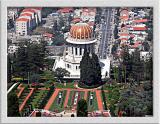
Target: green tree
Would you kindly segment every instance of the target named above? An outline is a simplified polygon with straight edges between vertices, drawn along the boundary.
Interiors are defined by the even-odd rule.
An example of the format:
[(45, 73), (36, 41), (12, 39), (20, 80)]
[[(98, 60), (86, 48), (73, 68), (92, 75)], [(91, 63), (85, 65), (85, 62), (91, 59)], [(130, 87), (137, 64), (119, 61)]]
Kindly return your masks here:
[(20, 46), (18, 49), (18, 51), (16, 55), (16, 56), (14, 63), (13, 67), (14, 66), (15, 75), (20, 76), (24, 79), (26, 77), (28, 69), (29, 69), (28, 65), (28, 61), (27, 50), (24, 46)]
[(30, 77), (30, 81), (32, 82), (36, 82), (36, 83), (40, 81), (40, 75), (38, 74), (32, 74)]
[[(89, 54), (86, 49), (84, 52), (84, 54), (80, 63), (80, 80), (82, 83), (86, 83), (88, 81), (86, 80), (89, 75), (87, 72), (89, 71), (89, 65), (91, 65), (90, 56), (89, 58)], [(86, 76), (86, 74), (87, 74), (87, 75)]]
[(55, 68), (57, 69), (53, 72), (54, 76), (58, 78), (60, 82), (61, 83), (64, 76), (69, 76), (70, 75), (70, 71), (69, 73), (66, 69), (62, 68)]
[(92, 54), (90, 53), (89, 55), (89, 51), (88, 53), (86, 49), (84, 52), (84, 54), (80, 63), (80, 82), (89, 86), (93, 85), (97, 85), (97, 83), (101, 83), (101, 69), (97, 55), (93, 53)]
[(114, 74), (114, 78), (116, 82), (118, 79), (118, 67), (113, 67)]
[(18, 98), (15, 92), (12, 92), (8, 94), (7, 99), (7, 116), (12, 117), (19, 117), (20, 116), (19, 109), (19, 105)]
[(88, 115), (88, 109), (86, 100), (82, 99), (78, 101), (77, 110), (77, 117), (87, 117)]
[(114, 44), (112, 47), (111, 52), (113, 54), (115, 54), (117, 50), (118, 46), (118, 44)]
[(93, 67), (92, 68), (93, 71), (95, 76), (95, 82), (94, 80), (95, 85), (96, 83), (100, 83), (102, 81), (101, 78), (102, 77), (101, 72), (101, 68), (99, 62), (98, 56), (94, 53), (92, 53), (92, 58), (91, 59)]
[[(140, 85), (136, 85), (135, 82), (132, 86), (122, 90), (120, 93), (120, 97), (119, 101), (117, 105), (118, 109), (124, 112), (126, 114), (123, 116), (132, 117), (130, 116), (134, 117), (139, 116), (141, 117), (147, 115), (153, 115), (153, 89), (152, 82), (148, 81), (147, 81)], [(140, 89), (142, 90), (139, 90)]]
[(117, 39), (119, 38), (118, 33), (118, 27), (119, 26), (115, 25), (114, 32), (114, 38)]
[(53, 45), (59, 46), (63, 44), (64, 44), (65, 40), (64, 37), (65, 36), (61, 34), (57, 34), (54, 38), (53, 41)]
[(44, 71), (42, 75), (42, 77), (46, 79), (50, 82), (53, 82), (55, 80), (53, 74), (53, 72), (48, 70), (49, 71)]
[(28, 43), (29, 42), (21, 43), (19, 45), (18, 52), (17, 52), (15, 57), (14, 60), (13, 68), (15, 72), (16, 77), (17, 76), (19, 76), (23, 77), (23, 79), (27, 77), (28, 73), (32, 74), (33, 73), (39, 73), (43, 70), (45, 61), (46, 51), (45, 45), (46, 45), (44, 41), (40, 41), (42, 42), (40, 44)]
[(144, 51), (149, 51), (150, 50), (150, 46), (149, 46), (148, 42), (143, 42), (143, 44), (142, 44), (144, 48)]
[(140, 79), (141, 81), (143, 77), (143, 67), (142, 62), (140, 58), (140, 52), (137, 48), (133, 54), (133, 58), (132, 69), (133, 79), (138, 83), (140, 83)]
[(123, 69), (123, 73), (125, 78), (125, 83), (126, 83), (128, 78), (132, 75), (132, 64), (133, 60), (131, 59), (133, 59), (132, 55), (129, 54), (129, 50), (128, 47), (124, 47), (126, 48), (123, 48), (123, 52), (122, 59), (121, 67), (123, 67), (122, 71)]

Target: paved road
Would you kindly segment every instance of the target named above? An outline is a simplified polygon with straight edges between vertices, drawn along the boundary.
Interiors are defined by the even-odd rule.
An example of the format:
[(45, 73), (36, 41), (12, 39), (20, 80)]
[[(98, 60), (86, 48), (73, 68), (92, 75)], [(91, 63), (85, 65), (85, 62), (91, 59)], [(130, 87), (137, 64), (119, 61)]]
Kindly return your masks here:
[(114, 17), (113, 14), (112, 8), (105, 8), (104, 10), (103, 8), (102, 14), (103, 12), (102, 16), (104, 16), (104, 20), (102, 20), (101, 25), (101, 33), (102, 31), (101, 38), (99, 48), (99, 58), (104, 59), (108, 58), (107, 57), (107, 54), (109, 54), (109, 50), (108, 52), (109, 46), (108, 48), (109, 44), (108, 44), (111, 40), (111, 36), (113, 35), (112, 31), (113, 33), (112, 29), (113, 31), (112, 25), (112, 21)]

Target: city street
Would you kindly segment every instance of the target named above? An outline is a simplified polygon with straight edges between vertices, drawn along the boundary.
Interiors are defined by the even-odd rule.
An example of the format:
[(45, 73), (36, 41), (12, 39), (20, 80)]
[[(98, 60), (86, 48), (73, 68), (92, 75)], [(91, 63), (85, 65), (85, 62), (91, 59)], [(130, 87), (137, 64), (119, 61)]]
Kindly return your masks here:
[(109, 44), (109, 43), (111, 40), (113, 33), (113, 28), (112, 24), (113, 18), (114, 17), (113, 14), (112, 8), (106, 8), (108, 9), (103, 9), (102, 14), (103, 17), (104, 15), (104, 20), (102, 20), (101, 25), (101, 31), (100, 29), (101, 33), (101, 38), (99, 48), (99, 58), (104, 59), (106, 59), (108, 54), (109, 54), (110, 49)]

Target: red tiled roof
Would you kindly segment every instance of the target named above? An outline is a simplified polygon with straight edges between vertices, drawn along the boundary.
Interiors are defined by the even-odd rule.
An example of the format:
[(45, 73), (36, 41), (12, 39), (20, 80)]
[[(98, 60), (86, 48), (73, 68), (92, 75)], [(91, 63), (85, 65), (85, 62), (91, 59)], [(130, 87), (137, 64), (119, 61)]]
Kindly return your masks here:
[(133, 30), (137, 30), (136, 31), (140, 30), (143, 31), (148, 29), (145, 27), (133, 27)]
[(149, 20), (145, 19), (141, 19), (139, 20), (135, 20), (132, 22), (138, 23), (147, 22)]
[(26, 18), (19, 18), (15, 21), (22, 21), (26, 22), (30, 20)]
[(27, 8), (22, 11), (23, 12), (30, 12), (35, 13), (36, 11), (30, 8)]
[(128, 9), (122, 9), (120, 13), (128, 13)]
[(128, 33), (121, 33), (120, 36), (128, 36)]
[(132, 48), (137, 48), (138, 47), (142, 44), (141, 41), (137, 41), (133, 44), (135, 45), (131, 45)]
[(128, 40), (128, 38), (120, 38), (120, 40)]
[(134, 34), (130, 34), (130, 37), (134, 38), (136, 36)]
[(19, 16), (32, 16), (32, 14), (28, 13), (23, 13)]
[(85, 8), (85, 7), (81, 10), (84, 12), (90, 13), (91, 12), (96, 12), (96, 8)]
[(83, 20), (80, 18), (75, 18), (71, 21), (74, 22), (79, 22)]
[(74, 8), (61, 8), (63, 9), (59, 9), (58, 12), (64, 13), (68, 13), (74, 10), (72, 9)]
[(30, 8), (33, 9), (42, 10), (42, 7), (33, 7), (35, 8)]
[(124, 20), (128, 20), (130, 18), (127, 16), (121, 16), (120, 18)]

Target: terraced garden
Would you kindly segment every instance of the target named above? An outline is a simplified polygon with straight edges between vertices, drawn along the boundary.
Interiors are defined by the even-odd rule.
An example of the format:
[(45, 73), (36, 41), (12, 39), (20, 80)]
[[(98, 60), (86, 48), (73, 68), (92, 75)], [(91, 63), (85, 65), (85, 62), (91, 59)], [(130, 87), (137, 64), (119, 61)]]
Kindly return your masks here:
[[(94, 92), (89, 91), (88, 94), (87, 100), (88, 102), (87, 101), (88, 105), (88, 111), (93, 111), (98, 110), (98, 105), (96, 95), (96, 93)], [(91, 92), (93, 94), (92, 97), (93, 98), (91, 102), (90, 98), (91, 100)]]
[[(74, 88), (74, 83), (72, 82), (70, 83), (54, 83), (56, 88)], [(65, 84), (66, 84), (66, 85), (65, 86)]]
[[(47, 84), (40, 87), (41, 88), (30, 86), (30, 89), (27, 84), (21, 84), (15, 89), (17, 93), (17, 95), (20, 94), (19, 96), (19, 100), (20, 110), (22, 116), (29, 116), (30, 112), (34, 110), (32, 109), (44, 109), (55, 112), (61, 112), (65, 110), (76, 110), (78, 101), (81, 99), (86, 99), (88, 104), (88, 110), (89, 112), (94, 111), (99, 109), (99, 104), (97, 100), (97, 93), (95, 89), (94, 91), (90, 90), (86, 91), (82, 89), (75, 89), (74, 87), (74, 83), (66, 83), (66, 85), (58, 83), (57, 82), (55, 87), (53, 84)], [(24, 89), (24, 90), (21, 89), (25, 88)], [(109, 97), (107, 96), (106, 96), (107, 98)]]
[(56, 98), (50, 108), (50, 111), (60, 112), (64, 110), (64, 104), (63, 106), (66, 95), (66, 92), (68, 91), (64, 90), (62, 91), (60, 91), (56, 97)]
[(72, 99), (74, 95), (74, 92), (76, 91), (70, 91), (69, 99), (68, 100), (68, 105), (67, 103), (68, 107), (72, 107)]
[(30, 89), (24, 89), (24, 90), (20, 96), (19, 99), (19, 104), (20, 106), (23, 102), (25, 98), (26, 98), (30, 91)]
[(33, 98), (29, 98), (31, 99), (31, 103), (33, 108), (39, 108), (40, 104), (41, 104), (42, 100), (47, 94), (48, 91), (46, 90), (37, 90), (33, 93), (35, 94), (31, 97)]

